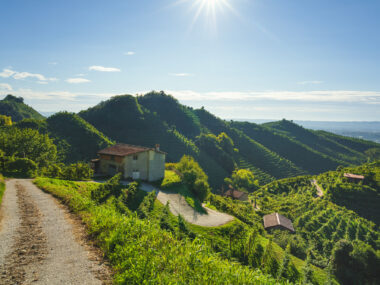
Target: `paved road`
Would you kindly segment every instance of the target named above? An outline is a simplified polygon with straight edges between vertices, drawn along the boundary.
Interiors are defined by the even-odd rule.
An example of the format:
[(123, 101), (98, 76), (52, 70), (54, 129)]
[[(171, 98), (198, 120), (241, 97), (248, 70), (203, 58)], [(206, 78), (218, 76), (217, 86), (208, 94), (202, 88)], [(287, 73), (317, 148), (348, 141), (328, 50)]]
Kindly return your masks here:
[(158, 190), (157, 198), (162, 204), (166, 205), (167, 202), (169, 202), (170, 211), (175, 215), (181, 214), (186, 221), (193, 224), (201, 226), (212, 227), (223, 225), (233, 220), (235, 218), (227, 214), (223, 213), (204, 207), (208, 214), (199, 213), (192, 208), (186, 201), (183, 196), (176, 193), (172, 193), (163, 191), (147, 183), (140, 183), (140, 189), (150, 193), (154, 190)]
[(52, 196), (43, 192), (34, 185), (30, 180), (13, 179), (6, 182), (6, 189), (1, 208), (0, 249), (0, 284), (102, 284), (110, 282), (108, 269), (96, 255), (86, 246), (81, 238), (79, 226), (70, 217), (69, 213), (61, 206), (55, 200)]
[(311, 181), (314, 186), (316, 187), (317, 191), (317, 195), (318, 197), (322, 197), (324, 195), (323, 191), (319, 185), (318, 185), (316, 180), (314, 179)]

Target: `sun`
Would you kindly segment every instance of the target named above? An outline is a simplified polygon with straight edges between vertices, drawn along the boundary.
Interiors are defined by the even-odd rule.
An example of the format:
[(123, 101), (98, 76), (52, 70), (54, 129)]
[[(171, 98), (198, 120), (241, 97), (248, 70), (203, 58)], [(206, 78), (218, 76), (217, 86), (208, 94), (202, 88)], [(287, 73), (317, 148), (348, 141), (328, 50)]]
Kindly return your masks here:
[(193, 16), (192, 26), (198, 21), (201, 16), (204, 16), (205, 22), (215, 28), (217, 23), (218, 14), (222, 14), (227, 10), (234, 11), (230, 3), (230, 0), (191, 0), (192, 4), (191, 5), (191, 10), (195, 11), (194, 18)]

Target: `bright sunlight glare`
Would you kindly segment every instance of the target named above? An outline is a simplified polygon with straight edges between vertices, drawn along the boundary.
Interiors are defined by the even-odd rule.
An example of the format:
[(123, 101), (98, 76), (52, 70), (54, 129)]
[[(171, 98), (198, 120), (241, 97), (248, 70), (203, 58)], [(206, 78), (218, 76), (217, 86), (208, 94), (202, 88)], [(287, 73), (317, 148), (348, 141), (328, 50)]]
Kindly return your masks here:
[(195, 10), (195, 12), (191, 27), (198, 21), (201, 15), (205, 16), (205, 22), (212, 27), (216, 29), (217, 19), (217, 14), (223, 13), (228, 10), (235, 12), (232, 7), (230, 3), (231, 0), (186, 0), (180, 2), (192, 2), (191, 6), (191, 10)]

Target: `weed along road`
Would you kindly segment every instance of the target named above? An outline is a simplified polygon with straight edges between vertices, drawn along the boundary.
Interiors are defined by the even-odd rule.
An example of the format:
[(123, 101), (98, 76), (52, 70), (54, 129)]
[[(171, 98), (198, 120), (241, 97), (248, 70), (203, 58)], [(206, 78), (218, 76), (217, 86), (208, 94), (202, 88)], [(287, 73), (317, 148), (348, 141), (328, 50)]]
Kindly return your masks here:
[(71, 217), (70, 213), (50, 195), (45, 193), (35, 186), (31, 180), (17, 179), (11, 179), (6, 182), (6, 189), (1, 207), (0, 238), (0, 284), (108, 284), (110, 279), (109, 269), (103, 262), (96, 250), (85, 242), (85, 231), (78, 221)]

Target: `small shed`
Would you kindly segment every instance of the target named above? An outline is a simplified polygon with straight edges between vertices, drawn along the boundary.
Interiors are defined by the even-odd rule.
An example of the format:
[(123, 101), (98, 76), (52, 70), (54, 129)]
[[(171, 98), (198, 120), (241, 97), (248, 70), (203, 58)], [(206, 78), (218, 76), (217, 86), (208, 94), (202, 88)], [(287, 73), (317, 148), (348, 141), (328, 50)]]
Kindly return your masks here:
[(283, 229), (288, 230), (291, 232), (295, 232), (293, 225), (291, 220), (277, 213), (274, 213), (266, 215), (263, 217), (264, 223), (264, 227), (266, 230), (275, 229)]
[(241, 191), (233, 189), (230, 189), (223, 194), (225, 195), (223, 196), (228, 197), (234, 200), (247, 201), (248, 201), (248, 193)]
[(348, 179), (350, 183), (351, 182), (359, 182), (364, 180), (365, 178), (364, 176), (355, 174), (348, 173), (344, 173), (344, 177)]

